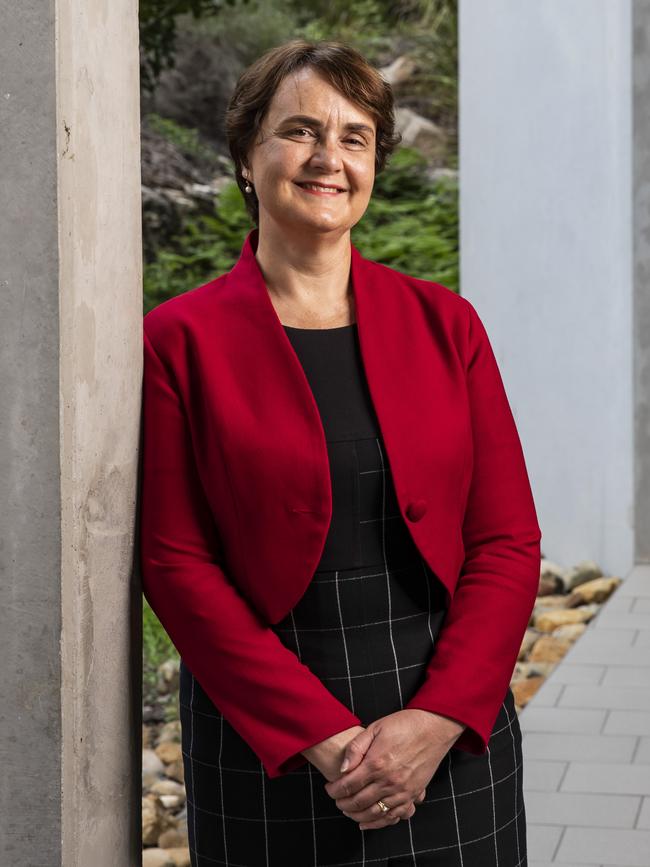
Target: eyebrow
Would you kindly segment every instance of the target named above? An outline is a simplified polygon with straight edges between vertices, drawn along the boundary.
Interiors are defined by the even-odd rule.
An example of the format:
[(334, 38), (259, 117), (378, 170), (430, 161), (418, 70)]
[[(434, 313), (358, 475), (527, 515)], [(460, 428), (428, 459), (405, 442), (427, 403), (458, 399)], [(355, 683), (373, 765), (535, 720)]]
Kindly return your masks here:
[[(316, 127), (321, 128), (323, 125), (321, 121), (312, 117), (304, 115), (292, 115), (292, 116), (285, 118), (281, 121), (282, 124), (293, 123), (299, 123), (312, 125)], [(343, 126), (348, 130), (354, 130), (365, 131), (374, 134), (374, 129), (366, 124), (358, 122), (348, 122)]]

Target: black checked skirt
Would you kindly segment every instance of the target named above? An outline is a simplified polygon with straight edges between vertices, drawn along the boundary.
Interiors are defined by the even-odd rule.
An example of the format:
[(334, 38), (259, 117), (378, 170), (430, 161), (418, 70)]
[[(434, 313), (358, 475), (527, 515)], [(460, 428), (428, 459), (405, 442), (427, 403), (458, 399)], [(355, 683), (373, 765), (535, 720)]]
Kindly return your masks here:
[[(311, 763), (270, 780), (257, 756), (223, 717), (185, 665), (181, 662), (180, 703), (189, 841), (193, 867), (351, 867), (355, 865), (379, 867), (527, 867), (525, 806), (523, 801), (521, 733), (511, 690), (506, 691), (486, 752), (482, 757), (451, 748), (426, 787), (426, 797), (411, 818), (380, 829), (361, 830), (357, 822), (343, 815), (324, 789), (325, 779)], [(421, 683), (445, 615), (443, 587), (417, 550), (400, 514), (381, 439), (380, 435), (340, 446), (354, 449), (360, 497), (359, 533), (366, 537), (369, 564), (352, 568), (318, 569), (299, 602), (273, 630), (317, 674), (330, 691), (366, 724), (402, 708)]]

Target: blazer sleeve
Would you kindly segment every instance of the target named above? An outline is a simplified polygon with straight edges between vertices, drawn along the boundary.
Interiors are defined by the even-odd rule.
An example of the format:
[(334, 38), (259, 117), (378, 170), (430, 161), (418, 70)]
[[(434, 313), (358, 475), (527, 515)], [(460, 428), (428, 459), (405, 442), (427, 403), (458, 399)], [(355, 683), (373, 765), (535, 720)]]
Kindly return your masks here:
[(521, 444), (488, 334), (473, 306), (465, 299), (469, 322), (465, 366), (472, 435), (472, 470), (462, 528), (465, 557), (456, 587), (422, 684), (405, 707), (422, 708), (453, 718), (467, 726), (452, 746), (476, 755), (484, 754), (497, 716), (508, 689), (521, 644), (536, 598), (539, 583), (541, 535)]
[(141, 481), (140, 546), (143, 592), (182, 658), (217, 708), (259, 757), (271, 779), (303, 765), (307, 760), (300, 751), (354, 725), (361, 725), (360, 719), (328, 691), (320, 679), (287, 648), (249, 603), (224, 571), (217, 529), (195, 463), (189, 425), (179, 393), (145, 330), (144, 337), (143, 417)]

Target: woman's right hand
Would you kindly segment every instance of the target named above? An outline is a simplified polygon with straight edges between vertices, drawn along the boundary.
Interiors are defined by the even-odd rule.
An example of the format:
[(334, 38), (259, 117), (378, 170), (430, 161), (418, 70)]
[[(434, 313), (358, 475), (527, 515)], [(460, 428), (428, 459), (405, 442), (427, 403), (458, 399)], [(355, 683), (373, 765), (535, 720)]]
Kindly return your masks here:
[[(339, 732), (319, 743), (302, 751), (303, 755), (314, 765), (329, 782), (339, 779), (343, 774), (339, 771), (346, 745), (357, 735), (366, 729), (362, 726), (354, 726), (343, 731)], [(424, 789), (413, 801), (409, 808), (409, 815), (404, 818), (409, 818), (415, 811), (415, 807), (424, 800), (426, 789)], [(395, 824), (399, 821), (400, 817), (387, 816), (382, 825), (375, 824), (373, 829)], [(352, 761), (344, 773), (346, 774), (358, 766), (363, 759), (363, 755), (358, 755)]]

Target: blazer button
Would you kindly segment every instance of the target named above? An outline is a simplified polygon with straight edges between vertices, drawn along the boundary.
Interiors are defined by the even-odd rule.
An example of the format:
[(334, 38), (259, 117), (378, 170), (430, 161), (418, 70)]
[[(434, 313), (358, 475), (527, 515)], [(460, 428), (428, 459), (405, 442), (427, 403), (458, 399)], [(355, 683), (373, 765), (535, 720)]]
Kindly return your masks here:
[(416, 499), (408, 504), (406, 510), (406, 515), (409, 520), (413, 522), (417, 522), (423, 517), (427, 510), (427, 501), (423, 499)]

